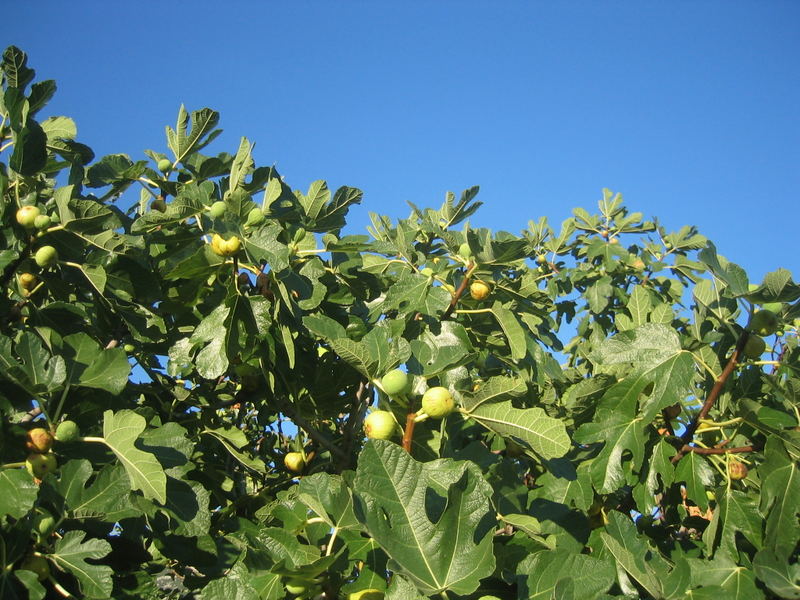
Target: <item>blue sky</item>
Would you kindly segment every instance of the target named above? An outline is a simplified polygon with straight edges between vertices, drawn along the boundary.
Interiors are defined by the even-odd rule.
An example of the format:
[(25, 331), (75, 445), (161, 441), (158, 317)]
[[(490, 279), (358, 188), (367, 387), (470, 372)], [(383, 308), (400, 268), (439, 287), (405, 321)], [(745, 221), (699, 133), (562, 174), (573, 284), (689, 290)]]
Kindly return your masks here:
[(753, 281), (779, 266), (798, 274), (797, 227), (800, 222), (800, 69), (800, 3), (794, 1), (622, 2), (209, 2), (17, 2), (4, 8), (3, 47), (13, 43), (26, 51), (39, 79), (56, 78), (60, 89), (44, 116), (63, 114), (76, 119), (80, 139), (99, 155), (122, 152), (141, 159), (143, 149), (166, 151), (164, 125), (173, 125), (181, 102), (191, 111), (207, 106), (220, 111), (223, 134), (206, 152), (235, 152), (241, 135), (256, 143), (256, 163), (275, 164), (292, 187), (306, 189), (315, 178), (364, 189), (365, 201), (352, 215), (348, 232), (364, 234), (369, 210), (400, 218), (409, 214), (405, 202), (438, 207), (446, 192), (480, 184), (484, 206), (472, 220), (474, 225), (517, 232), (544, 214), (556, 228), (576, 205), (594, 209), (604, 186), (623, 193), (628, 207), (659, 218), (672, 230), (691, 223), (715, 242), (720, 252), (747, 269)]

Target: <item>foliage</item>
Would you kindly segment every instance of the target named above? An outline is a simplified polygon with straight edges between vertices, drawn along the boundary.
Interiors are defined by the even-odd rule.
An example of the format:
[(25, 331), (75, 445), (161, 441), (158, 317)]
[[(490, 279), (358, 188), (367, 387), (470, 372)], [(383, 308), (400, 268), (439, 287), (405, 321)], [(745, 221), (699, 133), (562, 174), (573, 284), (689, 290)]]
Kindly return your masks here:
[[(474, 227), (477, 187), (447, 197), (439, 209), (411, 207), (410, 216), (397, 222), (373, 213), (368, 235), (344, 234), (348, 210), (363, 199), (360, 190), (316, 181), (305, 192), (291, 189), (273, 167), (256, 167), (247, 138), (233, 155), (200, 152), (220, 133), (216, 111), (180, 109), (176, 126), (167, 128), (166, 150), (135, 160), (122, 153), (96, 159), (69, 117), (35, 118), (56, 91), (54, 81), (35, 82), (24, 53), (12, 46), (3, 53), (0, 152), (2, 298), (0, 302), (0, 400), (3, 468), (0, 472), (0, 597), (260, 599), (312, 597), (460, 598), (800, 598), (798, 551), (800, 502), (797, 327), (799, 288), (782, 268), (751, 288), (745, 270), (727, 260), (692, 226), (673, 233), (623, 206), (621, 195), (604, 190), (597, 215), (580, 208), (556, 230), (542, 217), (517, 235)], [(65, 420), (73, 421), (40, 456), (56, 455), (58, 467), (36, 480), (25, 468), (27, 430), (54, 429)], [(761, 356), (745, 356), (748, 316), (768, 302), (781, 326)], [(369, 408), (392, 411), (403, 437), (365, 440), (362, 423)], [(450, 391), (457, 410), (441, 419), (417, 417), (423, 393), (434, 386)], [(387, 396), (380, 380), (397, 367), (411, 376)], [(35, 205), (47, 219), (17, 221), (17, 210)], [(54, 264), (33, 260), (43, 246), (55, 248)], [(729, 477), (731, 462), (747, 465), (742, 479)], [(283, 465), (289, 452), (298, 452), (297, 474)], [(46, 559), (49, 569), (30, 570), (31, 557)], [(468, 291), (477, 280), (486, 283), (477, 296)]]

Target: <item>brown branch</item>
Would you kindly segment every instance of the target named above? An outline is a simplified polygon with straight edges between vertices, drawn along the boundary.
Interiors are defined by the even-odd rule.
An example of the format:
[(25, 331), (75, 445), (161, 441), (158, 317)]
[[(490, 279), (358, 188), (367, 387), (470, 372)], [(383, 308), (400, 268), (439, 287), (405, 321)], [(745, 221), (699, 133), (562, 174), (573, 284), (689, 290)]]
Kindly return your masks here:
[(685, 445), (681, 448), (681, 456), (690, 452), (703, 455), (720, 455), (732, 453), (743, 453), (752, 452), (760, 450), (762, 446), (759, 444), (753, 444), (753, 445), (731, 448), (713, 447), (715, 448), (707, 448)]
[(675, 464), (688, 452), (697, 452), (694, 447), (689, 445), (701, 421), (706, 418), (721, 393), (724, 386), (730, 376), (735, 369), (739, 358), (746, 344), (749, 334), (745, 329), (741, 334), (737, 342), (733, 352), (728, 362), (720, 375), (715, 382), (698, 415), (688, 424), (686, 429), (681, 436), (684, 445), (672, 459), (671, 462)]
[(474, 270), (474, 264), (471, 260), (467, 266), (467, 270), (463, 279), (459, 286), (456, 290), (452, 297), (450, 304), (442, 315), (441, 320), (448, 319), (454, 310), (459, 300), (466, 290), (473, 270)]
[(681, 438), (684, 443), (690, 442), (701, 420), (706, 419), (714, 404), (720, 395), (725, 384), (737, 365), (739, 356), (740, 356), (747, 341), (749, 335), (747, 331), (743, 331), (740, 336), (737, 342), (733, 352), (727, 364), (719, 377), (715, 382), (713, 387), (696, 418), (688, 425)]
[(407, 416), (406, 423), (404, 430), (402, 442), (402, 447), (406, 452), (411, 453), (411, 448), (413, 436), (413, 432), (415, 427), (415, 419), (417, 415), (415, 412), (409, 412)]

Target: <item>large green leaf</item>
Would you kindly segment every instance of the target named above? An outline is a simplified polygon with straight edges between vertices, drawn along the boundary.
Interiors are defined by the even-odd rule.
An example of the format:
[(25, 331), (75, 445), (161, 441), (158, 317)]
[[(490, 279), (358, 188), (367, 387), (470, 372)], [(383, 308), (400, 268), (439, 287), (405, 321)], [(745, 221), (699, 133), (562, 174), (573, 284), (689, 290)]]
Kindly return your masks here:
[(765, 451), (765, 461), (757, 468), (761, 481), (760, 512), (767, 516), (765, 535), (765, 544), (769, 546), (794, 545), (800, 537), (800, 524), (797, 519), (800, 508), (800, 470), (796, 462), (791, 460), (780, 441), (775, 438), (767, 439)]
[(357, 528), (358, 522), (353, 511), (353, 503), (352, 492), (345, 484), (341, 477), (322, 473), (318, 473), (304, 478), (300, 483), (298, 492), (300, 501), (307, 505), (311, 511), (321, 518), (333, 528), (337, 530)]
[(489, 429), (504, 436), (512, 436), (530, 446), (533, 451), (546, 459), (561, 457), (569, 450), (571, 443), (564, 424), (561, 420), (547, 416), (543, 409), (537, 407), (524, 409), (514, 408), (509, 400), (504, 402), (484, 403), (478, 405), (466, 414), (472, 419)]
[(576, 598), (583, 600), (593, 600), (601, 597), (612, 585), (616, 579), (616, 571), (614, 563), (608, 560), (579, 554), (573, 554), (563, 551), (547, 551), (534, 554), (523, 561), (518, 567), (517, 580), (519, 588), (518, 598), (529, 600), (549, 600), (555, 597), (562, 598), (555, 593), (558, 584), (567, 580), (571, 580)]
[(14, 519), (18, 519), (25, 515), (33, 506), (38, 494), (38, 487), (28, 472), (23, 469), (1, 469), (0, 474), (0, 515), (9, 516)]
[(744, 568), (731, 559), (728, 555), (722, 553), (715, 556), (712, 560), (688, 559), (691, 569), (693, 586), (702, 585), (702, 589), (718, 586), (717, 598), (722, 591), (725, 598), (731, 598), (737, 600), (760, 600), (764, 598), (764, 594), (756, 585), (755, 575), (752, 570)]
[(788, 558), (792, 547), (781, 547), (777, 549), (764, 549), (757, 553), (753, 562), (753, 567), (758, 578), (773, 592), (781, 598), (788, 599), (800, 599), (800, 566), (796, 562), (791, 565)]
[(106, 445), (113, 451), (124, 466), (130, 480), (131, 489), (141, 490), (145, 498), (154, 499), (162, 503), (166, 502), (167, 490), (167, 480), (163, 468), (153, 454), (140, 450), (136, 445), (137, 440), (146, 427), (145, 419), (131, 410), (125, 410), (115, 413), (110, 410), (104, 411), (103, 434)]
[(414, 583), (425, 595), (450, 590), (458, 594), (469, 594), (477, 588), (481, 579), (493, 571), (495, 562), (492, 552), (492, 533), (495, 521), (489, 502), (491, 490), (474, 464), (443, 459), (427, 463), (419, 463), (397, 445), (382, 441), (369, 441), (361, 452), (353, 487), (356, 499), (355, 513), (367, 531), (383, 548), (392, 560), (393, 567)]
[(183, 105), (181, 105), (175, 130), (167, 125), (166, 132), (168, 144), (175, 156), (177, 161), (183, 161), (193, 152), (200, 150), (218, 136), (223, 131), (215, 128), (219, 120), (219, 113), (208, 108), (191, 112), (191, 125), (187, 134), (187, 126), (189, 122), (189, 115)]
[(60, 468), (58, 481), (52, 484), (54, 488), (64, 500), (64, 509), (73, 517), (78, 519), (91, 517), (103, 519), (112, 523), (139, 514), (130, 501), (131, 486), (123, 468), (117, 465), (104, 467), (87, 488), (87, 483), (94, 474), (91, 463), (86, 459), (69, 461)]
[(86, 559), (99, 559), (105, 557), (111, 550), (111, 546), (107, 541), (93, 538), (83, 542), (86, 532), (80, 531), (68, 531), (56, 542), (54, 551), (49, 557), (60, 568), (69, 572), (78, 580), (81, 592), (85, 598), (110, 598), (113, 585), (112, 577), (113, 569), (106, 565), (97, 565), (86, 562)]

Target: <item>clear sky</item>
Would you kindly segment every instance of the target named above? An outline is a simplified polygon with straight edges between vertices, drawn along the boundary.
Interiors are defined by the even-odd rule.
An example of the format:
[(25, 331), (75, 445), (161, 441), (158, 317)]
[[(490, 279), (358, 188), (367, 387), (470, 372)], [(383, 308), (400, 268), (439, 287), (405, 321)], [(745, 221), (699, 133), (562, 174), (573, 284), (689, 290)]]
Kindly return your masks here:
[(629, 208), (661, 219), (671, 230), (690, 223), (715, 242), (720, 252), (747, 269), (753, 281), (777, 267), (789, 268), (800, 279), (798, 251), (800, 216), (800, 1), (544, 2), (404, 1), (166, 2), (50, 1), (6, 3), (1, 46), (14, 44), (26, 51), (39, 79), (57, 79), (59, 90), (44, 116), (63, 114), (76, 119), (80, 139), (99, 154), (125, 153), (138, 160), (144, 149), (167, 150), (163, 126), (173, 125), (181, 102), (191, 111), (207, 106), (220, 111), (223, 134), (204, 153), (235, 152), (241, 135), (256, 143), (256, 164), (275, 164), (291, 186), (304, 189), (316, 178), (365, 190), (364, 204), (351, 214), (350, 233), (364, 233), (369, 210), (400, 218), (409, 214), (405, 201), (438, 208), (446, 192), (480, 184), (484, 207), (472, 219), (473, 225), (517, 232), (544, 214), (556, 228), (576, 205), (594, 209), (604, 186), (623, 193)]

